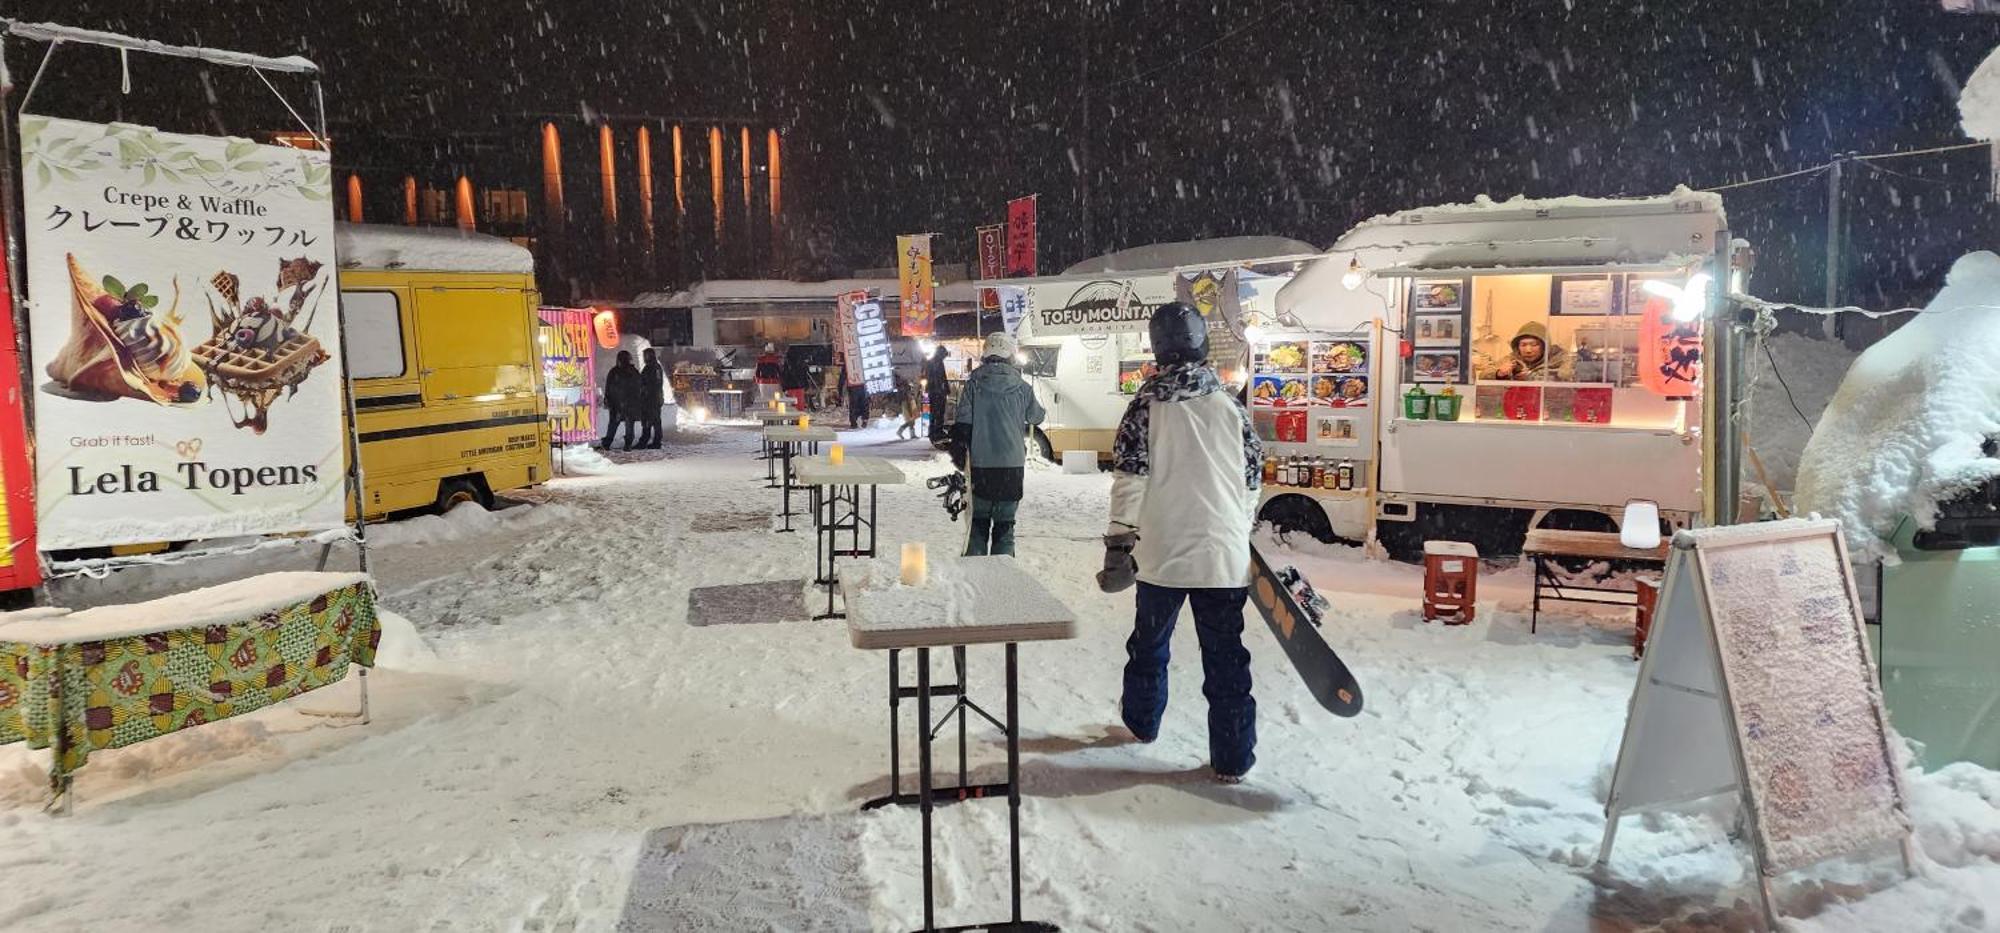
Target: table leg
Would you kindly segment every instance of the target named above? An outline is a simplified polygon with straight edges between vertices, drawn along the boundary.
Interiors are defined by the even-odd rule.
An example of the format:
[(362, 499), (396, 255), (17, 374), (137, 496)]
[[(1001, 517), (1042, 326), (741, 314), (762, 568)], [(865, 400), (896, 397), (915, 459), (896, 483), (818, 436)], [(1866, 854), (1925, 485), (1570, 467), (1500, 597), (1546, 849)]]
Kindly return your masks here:
[(1021, 799), (1018, 754), (1018, 703), (1017, 644), (1011, 642), (1005, 645), (1005, 672), (1007, 753), (1010, 835), (1011, 900), (1011, 921), (1016, 924), (1023, 923), (1021, 895), (1020, 808)]
[(917, 651), (918, 659), (917, 690), (920, 728), (919, 763), (919, 795), (922, 848), (921, 867), (923, 879), (924, 930), (935, 929), (933, 875), (931, 748), (930, 746), (930, 714), (929, 649), (920, 647)]
[(781, 499), (784, 524), (778, 533), (790, 533), (794, 531), (791, 525), (792, 511), (790, 507), (790, 494), (792, 490), (792, 469), (791, 465), (793, 446), (790, 442), (781, 442), (779, 446), (782, 463), (780, 469)]
[[(869, 536), (869, 543), (865, 551), (867, 557), (872, 558), (876, 556), (877, 533), (876, 526), (878, 508), (879, 486), (869, 486), (870, 503), (868, 524)], [(856, 544), (858, 549), (859, 536), (857, 528), (856, 537)], [(856, 507), (858, 512), (858, 490)]]
[(1546, 570), (1544, 559), (1540, 554), (1533, 557), (1534, 566), (1532, 602), (1531, 613), (1531, 635), (1536, 633), (1541, 602), (1543, 580)]
[[(958, 746), (958, 785), (962, 788), (968, 784), (967, 765), (967, 723), (968, 709), (963, 701), (957, 704)], [(965, 691), (966, 677), (966, 646), (953, 646), (953, 656), (956, 678), (961, 690), (960, 696), (961, 701), (968, 695)]]
[(890, 759), (891, 769), (891, 793), (887, 799), (892, 802), (901, 795), (900, 788), (900, 737), (899, 726), (900, 686), (899, 649), (889, 649), (890, 680), (890, 715), (891, 737)]
[(776, 457), (771, 440), (765, 439), (762, 442), (762, 452), (761, 459), (765, 461), (766, 471), (766, 488), (772, 488), (776, 485), (774, 473)]

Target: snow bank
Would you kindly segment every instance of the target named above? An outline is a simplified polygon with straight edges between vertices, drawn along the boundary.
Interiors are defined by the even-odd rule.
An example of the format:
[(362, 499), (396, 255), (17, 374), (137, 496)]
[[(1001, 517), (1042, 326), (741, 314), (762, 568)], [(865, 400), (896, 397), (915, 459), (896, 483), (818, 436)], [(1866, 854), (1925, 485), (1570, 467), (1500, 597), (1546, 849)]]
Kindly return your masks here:
[(1941, 503), (2000, 473), (2000, 460), (1983, 456), (1981, 446), (1987, 436), (2000, 432), (2000, 256), (1982, 250), (1960, 258), (1949, 273), (1945, 287), (1915, 319), (1862, 354), (1854, 363), (1801, 455), (1795, 509), (1800, 514), (1816, 513), (1842, 521), (1850, 549), (1860, 558), (1894, 560), (1885, 542), (1906, 514), (1929, 528)]
[(1996, 49), (1982, 62), (1968, 79), (1959, 95), (1959, 107), (1963, 131), (1973, 139), (1990, 140), (2000, 139), (2000, 49)]
[(569, 445), (556, 452), (554, 458), (558, 474), (566, 476), (576, 475), (585, 476), (607, 475), (616, 469), (616, 464), (595, 448), (583, 445)]
[(376, 667), (385, 669), (411, 671), (421, 671), (436, 666), (438, 659), (434, 651), (424, 640), (413, 623), (399, 614), (378, 608), (377, 617), (382, 636), (376, 652)]
[(464, 504), (443, 515), (423, 515), (396, 522), (368, 526), (367, 533), (370, 545), (390, 547), (412, 545), (424, 545), (467, 540), (489, 535), (532, 529), (571, 520), (574, 514), (568, 507), (559, 505), (525, 505), (490, 511), (473, 504)]
[(432, 271), (534, 274), (533, 255), (525, 248), (505, 239), (451, 228), (429, 228), (341, 223), (336, 225), (336, 252), (340, 268), (401, 269)]

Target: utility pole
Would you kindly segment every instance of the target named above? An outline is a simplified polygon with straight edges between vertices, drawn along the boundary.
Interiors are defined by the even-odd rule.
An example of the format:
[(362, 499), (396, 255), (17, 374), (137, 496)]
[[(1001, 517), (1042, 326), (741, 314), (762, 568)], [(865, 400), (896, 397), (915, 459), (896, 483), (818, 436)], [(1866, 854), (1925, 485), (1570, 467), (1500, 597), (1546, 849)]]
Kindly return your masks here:
[[(1835, 154), (1829, 166), (1828, 177), (1829, 181), (1827, 219), (1827, 247), (1825, 278), (1825, 306), (1830, 309), (1840, 307), (1841, 277), (1842, 186), (1844, 163), (1851, 157), (1851, 153)], [(1830, 339), (1839, 336), (1839, 315), (1829, 315), (1823, 324), (1825, 335)]]

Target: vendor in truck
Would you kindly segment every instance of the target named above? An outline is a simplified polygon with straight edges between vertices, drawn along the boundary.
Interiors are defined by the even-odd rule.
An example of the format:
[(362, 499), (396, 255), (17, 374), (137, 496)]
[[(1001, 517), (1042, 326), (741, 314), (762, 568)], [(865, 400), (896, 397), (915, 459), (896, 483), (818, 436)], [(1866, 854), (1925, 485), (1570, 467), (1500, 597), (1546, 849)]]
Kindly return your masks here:
[(1567, 351), (1549, 342), (1547, 326), (1537, 321), (1530, 321), (1522, 326), (1510, 343), (1511, 352), (1489, 367), (1483, 367), (1478, 375), (1481, 380), (1574, 382), (1574, 365)]

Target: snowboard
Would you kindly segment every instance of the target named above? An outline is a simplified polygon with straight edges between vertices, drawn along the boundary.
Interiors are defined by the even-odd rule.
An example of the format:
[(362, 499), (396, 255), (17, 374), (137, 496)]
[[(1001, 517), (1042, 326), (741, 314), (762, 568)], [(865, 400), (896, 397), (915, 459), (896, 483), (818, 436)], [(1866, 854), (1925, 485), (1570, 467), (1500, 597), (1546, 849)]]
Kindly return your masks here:
[(1320, 634), (1320, 623), (1328, 604), (1292, 566), (1274, 570), (1253, 542), (1251, 546), (1253, 571), (1250, 596), (1310, 692), (1323, 708), (1338, 716), (1353, 717), (1361, 712), (1363, 701), (1361, 690), (1351, 671)]

